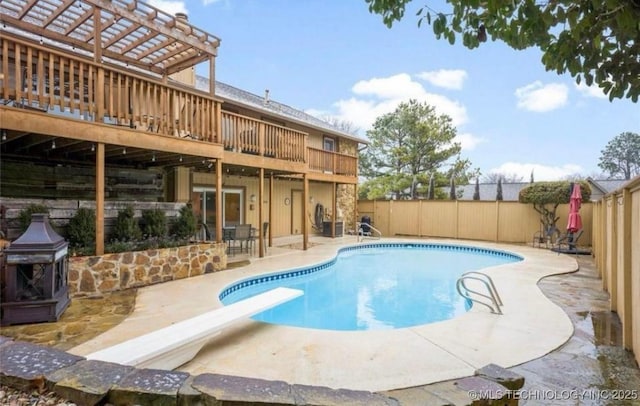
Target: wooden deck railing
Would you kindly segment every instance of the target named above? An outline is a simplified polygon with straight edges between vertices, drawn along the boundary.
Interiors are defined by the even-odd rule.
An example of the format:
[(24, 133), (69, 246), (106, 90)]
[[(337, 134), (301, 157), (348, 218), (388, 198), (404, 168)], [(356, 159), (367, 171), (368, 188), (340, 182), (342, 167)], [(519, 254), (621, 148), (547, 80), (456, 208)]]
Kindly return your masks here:
[(262, 121), (230, 112), (223, 111), (221, 119), (222, 127), (222, 139), (225, 149), (237, 152), (247, 153), (295, 162), (305, 162), (305, 154), (307, 139), (306, 133)]
[(132, 129), (223, 144), (226, 150), (263, 156), (293, 162), (309, 162), (310, 170), (357, 177), (357, 157), (307, 147), (307, 133), (229, 112), (222, 112), (220, 117), (221, 137), (216, 136), (216, 113), (220, 105), (214, 98), (197, 91), (161, 82), (160, 78), (153, 78), (131, 71), (127, 67), (107, 66), (95, 62), (78, 54), (69, 54), (11, 36), (0, 38), (0, 62), (3, 74), (0, 78), (0, 103), (62, 115), (77, 119), (128, 127)]
[(121, 70), (95, 63), (91, 60), (78, 55), (65, 54), (58, 51), (14, 38), (2, 38), (0, 49), (3, 76), (0, 96), (4, 104), (61, 114), (79, 119), (118, 125), (161, 134), (192, 138), (210, 142), (218, 142), (215, 132), (216, 102), (212, 97), (168, 84), (161, 83), (159, 79), (152, 79), (136, 73), (123, 66)]
[(357, 157), (330, 151), (323, 150), (309, 147), (309, 169), (317, 171), (339, 175), (353, 176), (357, 176)]

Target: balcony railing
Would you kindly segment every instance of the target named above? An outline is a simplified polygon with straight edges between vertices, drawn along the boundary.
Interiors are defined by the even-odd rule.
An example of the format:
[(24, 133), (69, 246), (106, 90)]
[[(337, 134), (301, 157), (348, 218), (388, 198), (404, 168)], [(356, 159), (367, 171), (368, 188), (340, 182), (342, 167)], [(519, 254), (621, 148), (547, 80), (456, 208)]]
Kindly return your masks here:
[(357, 176), (357, 157), (330, 151), (323, 150), (309, 147), (309, 169), (326, 173), (349, 176)]
[(305, 154), (307, 139), (307, 134), (299, 131), (265, 122), (230, 112), (223, 111), (221, 116), (222, 130), (222, 139), (225, 149), (232, 151), (258, 155), (296, 162), (306, 162)]
[(78, 55), (64, 54), (52, 49), (11, 38), (2, 38), (1, 43), (1, 60), (3, 76), (1, 80), (1, 96), (4, 104), (61, 114), (80, 119), (107, 123), (160, 134), (192, 138), (210, 142), (217, 142), (215, 120), (216, 102), (213, 98), (144, 77), (129, 70), (124, 65), (121, 71), (114, 67), (105, 66)]
[[(226, 150), (240, 153), (253, 154), (293, 162), (308, 162), (310, 170), (339, 175), (357, 176), (357, 157), (307, 147), (308, 134), (303, 132), (233, 113), (220, 110), (220, 103), (208, 95), (173, 84), (162, 83), (160, 78), (149, 77), (131, 70), (124, 66), (107, 66), (96, 63), (80, 54), (69, 54), (11, 36), (0, 38), (0, 62), (3, 74), (0, 78), (0, 103), (62, 115), (72, 118), (127, 127), (136, 130), (223, 144)], [(215, 124), (220, 116), (220, 128)], [(221, 136), (216, 135), (217, 129)]]

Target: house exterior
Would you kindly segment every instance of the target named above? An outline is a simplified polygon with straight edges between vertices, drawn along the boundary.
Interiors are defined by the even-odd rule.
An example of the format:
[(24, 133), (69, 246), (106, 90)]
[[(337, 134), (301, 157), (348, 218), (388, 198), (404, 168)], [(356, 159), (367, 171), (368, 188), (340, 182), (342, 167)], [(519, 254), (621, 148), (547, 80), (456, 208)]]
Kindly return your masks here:
[[(305, 250), (314, 225), (323, 229), (324, 235), (335, 236), (356, 226), (358, 148), (367, 141), (293, 108), (216, 81), (215, 64), (220, 39), (190, 24), (184, 15), (172, 16), (144, 3), (125, 0), (84, 0), (54, 3), (37, 0), (20, 0), (0, 3), (0, 65), (1, 197), (93, 199), (96, 207), (96, 251), (103, 254), (105, 237), (105, 203), (111, 200), (191, 203), (200, 221), (208, 226), (217, 242), (221, 242), (224, 228), (247, 222), (259, 230), (268, 222), (267, 234), (259, 232), (260, 247), (278, 236), (301, 234)], [(195, 65), (208, 64), (209, 78), (195, 77)], [(315, 217), (317, 205), (321, 210), (322, 226)]]
[[(586, 179), (591, 189), (591, 201), (598, 201), (605, 195), (621, 188), (628, 180), (609, 179), (597, 180), (589, 177)], [(512, 182), (512, 183), (502, 183), (503, 201), (518, 201), (520, 191), (531, 184), (530, 182)], [(485, 201), (495, 201), (497, 193), (497, 183), (479, 183), (480, 200)], [(475, 192), (475, 183), (456, 187), (459, 200), (472, 200)], [(446, 187), (441, 189), (448, 194), (449, 188)]]

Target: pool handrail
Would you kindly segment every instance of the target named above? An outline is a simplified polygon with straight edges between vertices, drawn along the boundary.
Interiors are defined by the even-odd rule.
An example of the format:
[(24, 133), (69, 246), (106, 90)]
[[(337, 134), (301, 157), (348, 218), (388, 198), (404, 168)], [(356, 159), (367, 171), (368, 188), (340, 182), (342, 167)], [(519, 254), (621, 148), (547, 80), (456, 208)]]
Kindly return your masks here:
[[(365, 238), (375, 239), (379, 239), (383, 236), (382, 235), (381, 231), (380, 231), (370, 224), (368, 223), (356, 222), (357, 236), (357, 241), (359, 242), (364, 241)], [(362, 225), (365, 223), (370, 231), (369, 232), (365, 232), (364, 233)], [(377, 233), (377, 236), (373, 236), (373, 232)]]
[[(461, 275), (456, 284), (457, 292), (463, 297), (471, 301), (488, 307), (492, 313), (503, 315), (501, 308), (503, 303), (491, 278), (491, 277), (484, 273), (476, 271), (470, 271)], [(487, 288), (488, 294), (485, 294), (469, 288), (465, 283), (465, 281), (470, 279), (479, 281)], [(471, 296), (471, 294), (487, 299), (492, 303), (489, 304), (475, 297)]]

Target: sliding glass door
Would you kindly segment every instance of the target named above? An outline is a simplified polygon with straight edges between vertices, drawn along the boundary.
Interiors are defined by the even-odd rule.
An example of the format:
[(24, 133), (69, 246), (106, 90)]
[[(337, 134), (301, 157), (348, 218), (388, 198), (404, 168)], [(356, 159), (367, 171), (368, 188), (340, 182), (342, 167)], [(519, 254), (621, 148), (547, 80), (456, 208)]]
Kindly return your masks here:
[[(199, 222), (206, 224), (210, 230), (214, 230), (216, 223), (216, 211), (218, 206), (216, 200), (216, 193), (215, 188), (205, 187), (194, 187), (192, 194), (193, 209)], [(222, 206), (223, 227), (233, 227), (244, 222), (244, 189), (231, 189), (223, 189), (222, 194), (222, 200), (224, 203)]]

